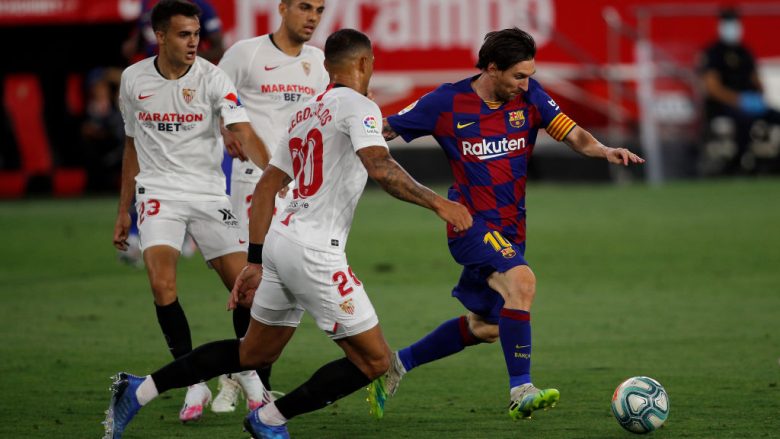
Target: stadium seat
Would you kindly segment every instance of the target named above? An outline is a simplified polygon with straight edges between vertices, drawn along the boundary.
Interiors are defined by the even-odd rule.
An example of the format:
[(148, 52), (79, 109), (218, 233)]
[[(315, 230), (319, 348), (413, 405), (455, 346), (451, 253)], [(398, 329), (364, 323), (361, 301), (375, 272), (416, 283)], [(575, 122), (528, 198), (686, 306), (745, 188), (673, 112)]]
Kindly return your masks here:
[(21, 169), (26, 175), (43, 174), (49, 174), (52, 169), (52, 158), (50, 152), (50, 147), (43, 118), (43, 99), (40, 82), (37, 76), (32, 74), (12, 74), (5, 77), (4, 88), (4, 105), (20, 150)]
[(80, 168), (63, 168), (54, 170), (53, 179), (53, 195), (57, 197), (69, 197), (82, 195), (86, 186), (87, 178), (85, 170)]
[(0, 173), (0, 198), (19, 198), (24, 197), (27, 179), (25, 173), (21, 171), (4, 171)]

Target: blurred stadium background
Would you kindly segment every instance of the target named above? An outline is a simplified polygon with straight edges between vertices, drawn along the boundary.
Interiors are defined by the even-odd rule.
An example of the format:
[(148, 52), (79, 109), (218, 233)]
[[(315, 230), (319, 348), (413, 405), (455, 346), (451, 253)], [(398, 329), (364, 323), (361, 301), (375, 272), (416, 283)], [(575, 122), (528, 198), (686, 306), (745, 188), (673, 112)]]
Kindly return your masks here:
[[(702, 119), (702, 88), (695, 70), (698, 53), (716, 37), (717, 12), (724, 5), (736, 6), (742, 14), (745, 31), (744, 41), (757, 56), (769, 103), (780, 108), (780, 47), (771, 37), (780, 23), (780, 2), (765, 1), (719, 3), (708, 0), (673, 1), (669, 0), (591, 0), (584, 2), (569, 0), (328, 0), (326, 13), (312, 43), (321, 47), (328, 34), (341, 27), (353, 27), (369, 33), (376, 47), (377, 63), (373, 87), (376, 99), (386, 114), (396, 112), (438, 84), (473, 74), (476, 52), (486, 31), (515, 25), (530, 31), (538, 41), (538, 78), (568, 114), (610, 145), (626, 145), (650, 160), (637, 176), (609, 168), (605, 164), (579, 161), (564, 146), (543, 135), (535, 152), (532, 176), (543, 179), (613, 180), (644, 179), (655, 184), (670, 179), (717, 175), (719, 169), (711, 163), (720, 150), (709, 142)], [(126, 67), (120, 48), (133, 30), (141, 7), (141, 0), (0, 0), (0, 40), (6, 42), (0, 70), (2, 109), (0, 132), (0, 198), (17, 198), (32, 194), (78, 196), (88, 192), (116, 191), (121, 149), (121, 141), (86, 139), (91, 108), (101, 91), (92, 88), (108, 67)], [(212, 0), (223, 25), (226, 48), (236, 40), (272, 31), (278, 26), (277, 0)], [(413, 172), (446, 181), (447, 169), (419, 164), (441, 155), (428, 138), (410, 145), (394, 144), (398, 156)], [(757, 172), (776, 173), (780, 128), (761, 148)]]

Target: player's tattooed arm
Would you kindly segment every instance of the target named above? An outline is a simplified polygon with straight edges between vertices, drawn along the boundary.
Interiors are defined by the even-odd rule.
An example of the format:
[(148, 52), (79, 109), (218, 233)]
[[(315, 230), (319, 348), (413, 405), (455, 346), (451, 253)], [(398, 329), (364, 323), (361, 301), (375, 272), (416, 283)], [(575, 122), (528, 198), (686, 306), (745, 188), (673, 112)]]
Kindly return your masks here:
[(456, 230), (461, 231), (468, 229), (472, 224), (472, 217), (466, 208), (462, 205), (443, 198), (427, 187), (422, 185), (412, 178), (390, 155), (387, 148), (379, 146), (361, 148), (357, 153), (370, 177), (378, 183), (387, 192), (394, 197), (432, 210), (441, 218), (454, 226)]
[(382, 133), (385, 140), (388, 141), (398, 137), (398, 135), (392, 128), (389, 124), (386, 117), (383, 120), (383, 124)]

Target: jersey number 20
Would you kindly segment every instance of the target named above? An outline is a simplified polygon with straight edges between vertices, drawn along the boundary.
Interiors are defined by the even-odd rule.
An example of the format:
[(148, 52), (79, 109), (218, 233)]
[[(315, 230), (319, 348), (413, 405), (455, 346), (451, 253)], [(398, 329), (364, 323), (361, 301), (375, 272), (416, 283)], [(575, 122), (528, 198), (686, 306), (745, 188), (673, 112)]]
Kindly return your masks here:
[(292, 159), (293, 171), (296, 178), (296, 186), (294, 193), (294, 198), (305, 198), (314, 195), (320, 188), (323, 182), (323, 166), (322, 162), (323, 148), (322, 134), (318, 129), (314, 128), (308, 132), (305, 140), (297, 137), (291, 138), (289, 144)]

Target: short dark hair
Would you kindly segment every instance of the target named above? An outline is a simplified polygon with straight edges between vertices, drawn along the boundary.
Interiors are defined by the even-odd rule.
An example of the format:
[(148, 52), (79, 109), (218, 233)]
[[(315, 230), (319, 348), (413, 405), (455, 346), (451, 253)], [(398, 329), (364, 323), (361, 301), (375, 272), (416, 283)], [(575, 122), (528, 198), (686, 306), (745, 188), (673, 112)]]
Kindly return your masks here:
[(478, 61), (476, 65), (478, 69), (487, 69), (490, 63), (495, 63), (497, 68), (503, 71), (520, 62), (530, 60), (535, 58), (536, 50), (536, 45), (532, 36), (526, 32), (516, 27), (495, 31), (487, 33), (479, 53)]
[(353, 56), (362, 50), (371, 50), (372, 47), (370, 39), (363, 33), (354, 29), (342, 29), (333, 33), (327, 38), (324, 49), (325, 59), (330, 63), (338, 64), (342, 62), (347, 58)]
[(152, 27), (154, 31), (163, 31), (167, 30), (171, 18), (176, 15), (181, 15), (187, 17), (194, 17), (199, 18), (201, 14), (201, 10), (197, 5), (190, 1), (186, 0), (161, 0), (152, 8), (151, 17)]
[(739, 14), (738, 12), (735, 8), (731, 7), (726, 7), (728, 8), (721, 9), (719, 15), (720, 20), (739, 20)]

